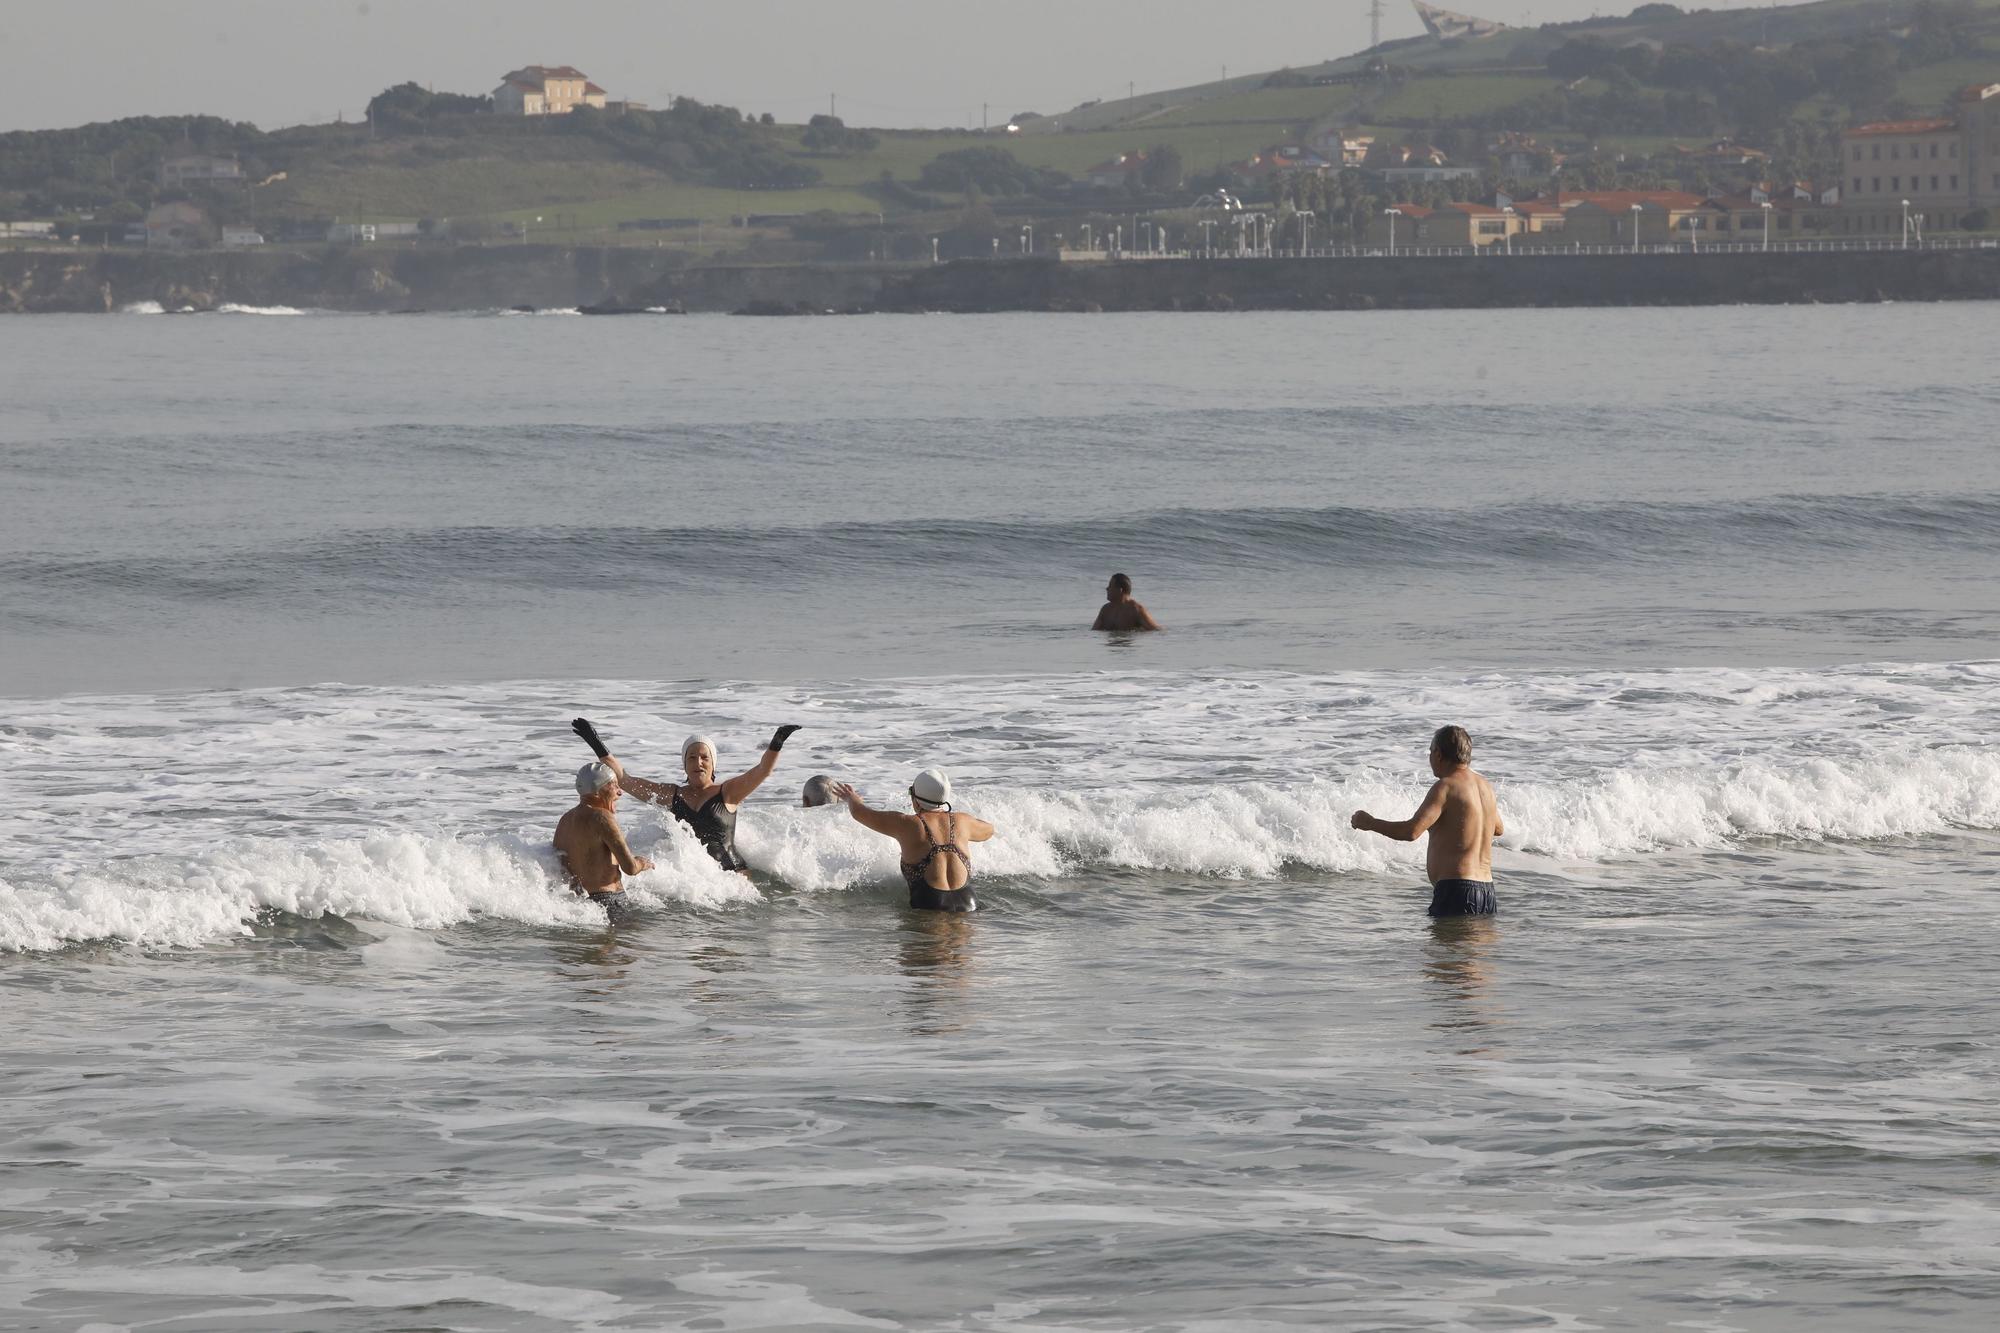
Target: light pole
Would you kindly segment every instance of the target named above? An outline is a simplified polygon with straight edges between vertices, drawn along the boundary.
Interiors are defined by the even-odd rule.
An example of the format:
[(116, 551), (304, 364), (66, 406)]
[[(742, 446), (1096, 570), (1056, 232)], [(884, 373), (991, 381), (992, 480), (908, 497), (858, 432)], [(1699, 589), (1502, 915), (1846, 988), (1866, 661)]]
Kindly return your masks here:
[(1639, 235), (1642, 205), (1635, 203), (1629, 206), (1632, 217), (1632, 227), (1631, 250), (1635, 255), (1639, 248)]
[(1403, 214), (1399, 208), (1391, 207), (1384, 210), (1384, 214), (1388, 219), (1388, 256), (1393, 257), (1395, 250), (1395, 219)]
[(1698, 251), (1698, 240), (1696, 232), (1696, 224), (1699, 219), (1695, 214), (1689, 213), (1683, 219), (1690, 241), (1691, 252)]
[(1310, 237), (1310, 224), (1316, 217), (1316, 212), (1312, 210), (1301, 210), (1296, 214), (1300, 220), (1301, 229), (1300, 248), (1300, 257), (1308, 257), (1310, 253), (1309, 241)]
[(1213, 258), (1212, 228), (1215, 224), (1214, 220), (1208, 219), (1201, 222), (1204, 232), (1204, 249), (1206, 258)]
[(1906, 198), (1901, 201), (1902, 215), (1902, 245), (1906, 250), (1909, 246), (1909, 235), (1910, 227), (1909, 202)]
[(1503, 208), (1503, 237), (1505, 253), (1511, 256), (1512, 251), (1511, 244), (1513, 234), (1512, 225), (1516, 215), (1513, 207), (1510, 205)]
[(933, 236), (930, 240), (932, 252), (932, 261), (934, 265), (939, 263), (939, 237)]
[(1081, 230), (1084, 236), (1084, 248), (1087, 252), (1094, 250), (1095, 235), (1091, 224), (1081, 224)]
[(1773, 205), (1769, 200), (1759, 202), (1763, 215), (1763, 250), (1768, 252), (1770, 245), (1770, 234)]
[(1031, 223), (1022, 228), (1023, 254), (1033, 255), (1033, 228)]

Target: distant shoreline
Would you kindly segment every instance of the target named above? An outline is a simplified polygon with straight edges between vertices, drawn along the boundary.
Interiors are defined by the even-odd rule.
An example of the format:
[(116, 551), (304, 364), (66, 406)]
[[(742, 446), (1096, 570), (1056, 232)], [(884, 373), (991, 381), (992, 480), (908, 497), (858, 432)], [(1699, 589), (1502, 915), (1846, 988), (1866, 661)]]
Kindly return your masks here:
[(167, 311), (210, 311), (227, 306), (383, 313), (596, 307), (752, 314), (1452, 309), (1791, 304), (2000, 299), (2000, 247), (1713, 253), (1668, 252), (1327, 258), (1199, 259), (1064, 263), (1042, 259), (896, 264), (691, 265), (683, 255), (642, 248), (513, 246), (388, 251), (356, 247), (304, 251), (156, 253), (119, 251), (16, 250), (0, 253), (0, 313), (111, 313), (152, 302)]

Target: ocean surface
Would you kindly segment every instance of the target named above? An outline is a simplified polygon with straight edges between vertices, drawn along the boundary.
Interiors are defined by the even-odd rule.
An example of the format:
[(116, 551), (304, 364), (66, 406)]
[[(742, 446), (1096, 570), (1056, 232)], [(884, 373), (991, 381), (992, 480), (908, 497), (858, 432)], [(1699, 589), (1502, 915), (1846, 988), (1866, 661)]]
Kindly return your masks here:
[[(0, 1328), (70, 1330), (1355, 1329), (1982, 1329), (2000, 1308), (2000, 604), (1999, 305), (1816, 308), (770, 320), (267, 312), (0, 319)], [(778, 722), (805, 724), (739, 823), (750, 879), (722, 874), (661, 811), (626, 806), (640, 913), (618, 930), (560, 888), (546, 841), (585, 753), (566, 726), (590, 715), (636, 773), (670, 779), (687, 732), (716, 736), (725, 771), (748, 766)], [(1423, 793), (1429, 732), (1465, 724), (1505, 814), (1495, 919), (1429, 922), (1420, 848), (1351, 831), (1353, 809), (1401, 818)], [(907, 911), (889, 844), (835, 811), (796, 808), (804, 778), (830, 772), (885, 804), (934, 763), (999, 834), (975, 851), (981, 911), (952, 919)], [(1112, 570), (1129, 572), (1167, 634), (1085, 633)]]

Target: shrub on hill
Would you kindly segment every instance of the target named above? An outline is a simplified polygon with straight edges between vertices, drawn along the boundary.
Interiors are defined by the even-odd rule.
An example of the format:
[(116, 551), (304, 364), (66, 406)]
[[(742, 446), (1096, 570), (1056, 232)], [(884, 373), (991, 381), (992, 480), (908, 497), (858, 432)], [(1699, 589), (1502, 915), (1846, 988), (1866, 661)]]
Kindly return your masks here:
[(493, 106), (491, 97), (432, 92), (414, 82), (407, 82), (378, 93), (367, 105), (368, 122), (379, 133), (421, 133), (436, 119), (445, 116), (489, 113)]
[(809, 152), (829, 154), (853, 154), (871, 151), (879, 144), (876, 134), (864, 129), (849, 129), (840, 117), (816, 113), (811, 119), (802, 136), (802, 144)]
[(942, 192), (964, 192), (975, 189), (988, 196), (1010, 196), (1052, 192), (1067, 184), (1067, 179), (1061, 173), (1022, 164), (1006, 149), (997, 147), (973, 147), (946, 152), (923, 166), (918, 181), (924, 189)]

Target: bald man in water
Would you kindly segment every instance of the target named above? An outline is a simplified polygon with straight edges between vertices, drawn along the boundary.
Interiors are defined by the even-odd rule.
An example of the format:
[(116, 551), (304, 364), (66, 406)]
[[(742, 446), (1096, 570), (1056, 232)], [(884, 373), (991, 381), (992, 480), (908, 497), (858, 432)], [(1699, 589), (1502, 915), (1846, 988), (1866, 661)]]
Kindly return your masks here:
[(1445, 726), (1434, 734), (1428, 758), (1436, 780), (1412, 818), (1400, 821), (1383, 821), (1364, 811), (1355, 811), (1350, 826), (1408, 843), (1429, 834), (1426, 856), (1427, 875), (1433, 887), (1429, 916), (1492, 915), (1497, 909), (1492, 880), (1491, 845), (1505, 830), (1490, 783), (1470, 767), (1471, 743), (1468, 733), (1460, 726)]
[(608, 916), (616, 922), (626, 911), (622, 877), (653, 869), (653, 862), (632, 852), (614, 813), (624, 775), (621, 763), (608, 754), (604, 760), (583, 765), (575, 779), (580, 801), (559, 819), (553, 842), (573, 889), (605, 907)]

